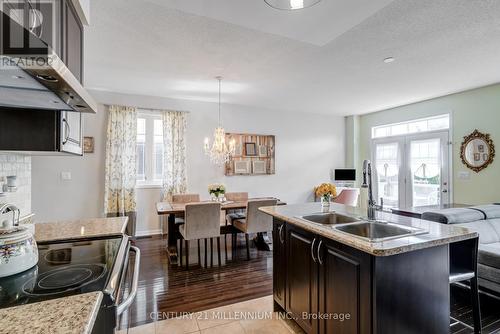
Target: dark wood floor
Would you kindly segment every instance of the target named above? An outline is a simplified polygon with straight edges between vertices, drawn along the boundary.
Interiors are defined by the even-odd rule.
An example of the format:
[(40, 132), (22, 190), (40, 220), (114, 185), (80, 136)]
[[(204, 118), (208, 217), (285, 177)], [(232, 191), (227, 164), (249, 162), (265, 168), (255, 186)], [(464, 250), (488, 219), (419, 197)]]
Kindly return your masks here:
[[(165, 249), (166, 239), (159, 236), (149, 238), (139, 238), (135, 244), (141, 249), (142, 255), (139, 288), (137, 297), (129, 311), (121, 320), (122, 326), (133, 327), (155, 321), (151, 313), (161, 312), (170, 313), (194, 312), (235, 303), (272, 294), (272, 252), (259, 251), (251, 247), (251, 261), (246, 261), (246, 251), (244, 247), (244, 238), (240, 236), (237, 253), (234, 260), (231, 251), (231, 240), (228, 236), (228, 261), (225, 260), (223, 239), (221, 245), (223, 266), (217, 267), (217, 254), (214, 254), (214, 267), (203, 268), (198, 265), (196, 242), (191, 245), (190, 260), (192, 264), (189, 271), (180, 268), (175, 264), (169, 264)], [(450, 333), (457, 334), (465, 334), (474, 332), (464, 325), (473, 326), (472, 313), (468, 291), (457, 287), (451, 287), (451, 316), (462, 323), (450, 327)], [(500, 301), (481, 295), (483, 333), (500, 333)], [(203, 242), (201, 256), (204, 264)]]
[[(221, 236), (222, 267), (218, 267), (215, 239), (214, 242), (213, 267), (210, 267), (210, 255), (208, 255), (209, 268), (199, 267), (198, 262), (196, 241), (190, 245), (190, 269), (179, 268), (177, 264), (169, 264), (165, 248), (166, 239), (159, 236), (137, 239), (136, 244), (141, 250), (141, 265), (139, 287), (136, 299), (129, 311), (121, 320), (122, 327), (128, 322), (130, 328), (154, 321), (150, 313), (161, 312), (170, 313), (195, 312), (231, 304), (272, 294), (272, 252), (258, 251), (255, 247), (251, 247), (251, 260), (247, 262), (244, 236), (240, 235), (237, 252), (233, 259), (231, 243), (231, 237), (227, 236), (228, 248), (228, 259), (226, 263), (224, 249), (224, 240)], [(204, 264), (204, 245), (202, 241), (201, 246), (201, 263)]]

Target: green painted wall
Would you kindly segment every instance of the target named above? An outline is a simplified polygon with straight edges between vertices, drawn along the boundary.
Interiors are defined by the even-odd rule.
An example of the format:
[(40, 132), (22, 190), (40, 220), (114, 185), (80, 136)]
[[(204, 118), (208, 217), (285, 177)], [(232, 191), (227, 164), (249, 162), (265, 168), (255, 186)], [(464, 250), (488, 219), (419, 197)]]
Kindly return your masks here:
[[(453, 148), (453, 198), (455, 203), (480, 204), (500, 202), (500, 153), (498, 153), (494, 163), (484, 170), (477, 174), (463, 165), (460, 159), (460, 145), (464, 136), (468, 135), (475, 129), (490, 134), (496, 146), (497, 152), (500, 152), (500, 84), (480, 88), (416, 103), (361, 116), (359, 121), (358, 144), (355, 139), (356, 135), (349, 135), (346, 139), (352, 142), (348, 145), (358, 146), (358, 158), (356, 164), (356, 169), (361, 170), (362, 160), (370, 158), (371, 127), (375, 126), (449, 113), (451, 114), (451, 124)], [(470, 171), (470, 180), (458, 179), (457, 174), (462, 171)]]

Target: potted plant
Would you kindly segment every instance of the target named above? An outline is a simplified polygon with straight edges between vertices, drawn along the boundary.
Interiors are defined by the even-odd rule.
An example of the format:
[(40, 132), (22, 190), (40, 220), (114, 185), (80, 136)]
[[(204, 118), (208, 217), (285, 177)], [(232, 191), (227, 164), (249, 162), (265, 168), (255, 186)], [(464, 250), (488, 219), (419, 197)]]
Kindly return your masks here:
[(226, 190), (225, 186), (222, 184), (210, 184), (208, 187), (208, 189), (209, 193), (214, 201), (218, 200), (223, 201), (225, 192)]
[(330, 183), (322, 183), (322, 184), (316, 187), (315, 190), (315, 195), (321, 199), (321, 203), (322, 211), (325, 212), (329, 211), (330, 204), (332, 197), (336, 196), (336, 186)]

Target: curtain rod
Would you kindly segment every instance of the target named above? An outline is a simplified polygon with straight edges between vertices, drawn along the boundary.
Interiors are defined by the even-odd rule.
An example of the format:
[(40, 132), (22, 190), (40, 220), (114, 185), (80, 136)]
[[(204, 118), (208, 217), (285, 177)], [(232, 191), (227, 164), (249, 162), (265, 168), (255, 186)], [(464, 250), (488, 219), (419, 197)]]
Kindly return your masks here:
[(108, 107), (115, 105), (118, 106), (127, 107), (131, 107), (136, 109), (140, 109), (148, 111), (156, 112), (169, 111), (173, 111), (187, 113), (188, 113), (189, 115), (190, 111), (181, 110), (163, 109), (154, 108), (148, 107), (144, 107), (127, 105), (115, 104), (103, 104)]

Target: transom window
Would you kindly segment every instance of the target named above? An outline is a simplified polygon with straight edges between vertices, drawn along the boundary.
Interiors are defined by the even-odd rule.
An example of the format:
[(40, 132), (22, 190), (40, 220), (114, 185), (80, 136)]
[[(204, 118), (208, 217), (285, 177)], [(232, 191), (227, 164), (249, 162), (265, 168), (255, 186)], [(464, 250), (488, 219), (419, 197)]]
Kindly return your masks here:
[(394, 136), (398, 136), (416, 133), (424, 132), (428, 132), (438, 130), (442, 130), (449, 129), (449, 114), (437, 116), (404, 122), (398, 123), (394, 123), (380, 126), (372, 127), (372, 138), (381, 138)]
[(163, 161), (164, 157), (163, 142), (163, 122), (160, 114), (144, 110), (139, 110), (137, 121), (137, 145), (136, 149), (137, 159), (137, 184), (140, 186), (158, 186), (162, 184), (163, 174)]

